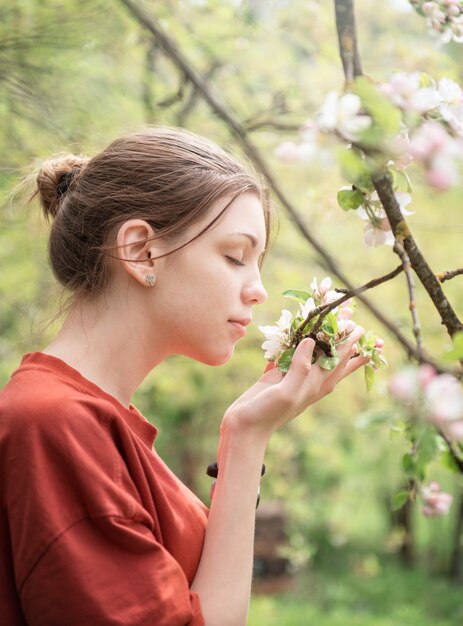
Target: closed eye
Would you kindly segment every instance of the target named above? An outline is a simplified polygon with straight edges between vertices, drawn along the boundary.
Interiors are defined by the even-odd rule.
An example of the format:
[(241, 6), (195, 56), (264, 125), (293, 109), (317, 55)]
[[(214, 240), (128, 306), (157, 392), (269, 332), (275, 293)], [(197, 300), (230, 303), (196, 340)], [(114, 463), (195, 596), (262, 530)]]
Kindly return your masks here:
[(237, 259), (234, 258), (227, 255), (225, 257), (228, 261), (234, 265), (240, 266), (244, 266), (245, 264)]

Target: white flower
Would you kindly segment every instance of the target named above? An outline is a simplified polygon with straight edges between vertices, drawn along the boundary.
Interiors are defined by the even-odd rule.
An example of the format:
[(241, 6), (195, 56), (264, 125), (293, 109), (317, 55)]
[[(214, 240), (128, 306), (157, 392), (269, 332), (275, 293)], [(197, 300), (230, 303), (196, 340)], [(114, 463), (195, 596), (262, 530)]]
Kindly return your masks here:
[(376, 228), (370, 223), (364, 225), (364, 244), (369, 247), (377, 247), (381, 245), (387, 245), (394, 246), (395, 238), (391, 230), (384, 230)]
[(305, 320), (308, 316), (311, 311), (316, 308), (315, 302), (314, 302), (313, 298), (309, 298), (305, 303), (300, 305), (300, 309), (299, 316), (303, 318)]
[(264, 356), (267, 360), (276, 361), (283, 351), (289, 347), (289, 341), (291, 328), (292, 316), (291, 312), (287, 310), (282, 310), (281, 315), (275, 326), (258, 326), (259, 330), (265, 335), (266, 339), (261, 346), (266, 351)]
[(438, 91), (442, 101), (440, 108), (440, 111), (443, 119), (457, 132), (461, 132), (463, 128), (463, 92), (461, 88), (456, 82), (444, 77), (439, 80), (438, 87)]
[(429, 87), (421, 87), (420, 82), (421, 76), (420, 72), (416, 72), (409, 74), (402, 72), (398, 72), (391, 77), (389, 82), (381, 85), (380, 90), (391, 99), (394, 104), (404, 110), (409, 111), (414, 111), (420, 113), (424, 113), (433, 109), (439, 106), (441, 101), (434, 84)]
[(327, 96), (317, 118), (318, 125), (321, 131), (326, 132), (334, 132), (336, 131), (349, 141), (356, 141), (360, 139), (362, 132), (372, 125), (372, 119), (367, 115), (360, 113), (362, 106), (361, 100), (356, 94), (348, 93), (340, 95), (336, 92), (330, 92)]
[(311, 283), (311, 289), (313, 290), (315, 297), (319, 298), (324, 296), (328, 292), (330, 288), (332, 283), (332, 279), (330, 277), (326, 277), (321, 281), (319, 286), (316, 276), (314, 277)]
[[(376, 247), (380, 245), (393, 245), (395, 240), (388, 218), (376, 191), (369, 194), (368, 203), (369, 211), (363, 206), (356, 210), (357, 215), (363, 220), (367, 222), (364, 227), (364, 244), (370, 247)], [(396, 192), (395, 197), (398, 203), (403, 217), (414, 214), (404, 208), (411, 202), (411, 195), (403, 192)]]

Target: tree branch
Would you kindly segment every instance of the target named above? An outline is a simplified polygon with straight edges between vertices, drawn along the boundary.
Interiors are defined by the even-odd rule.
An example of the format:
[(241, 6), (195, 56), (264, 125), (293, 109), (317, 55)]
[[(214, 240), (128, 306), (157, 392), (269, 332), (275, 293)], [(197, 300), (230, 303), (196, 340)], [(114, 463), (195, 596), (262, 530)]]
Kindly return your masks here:
[(353, 0), (336, 0), (335, 5), (336, 25), (338, 36), (340, 54), (347, 84), (352, 83), (355, 77), (362, 75), (362, 70), (357, 41), (356, 29)]
[(442, 283), (455, 277), (456, 276), (463, 274), (463, 268), (457, 268), (459, 269), (445, 271), (436, 275), (437, 279)]
[[(409, 258), (411, 265), (434, 304), (450, 336), (463, 329), (463, 325), (458, 318), (446, 297), (441, 287), (438, 279), (432, 271), (416, 243), (401, 212), (395, 196), (390, 176), (385, 172), (379, 172), (372, 177), (374, 185), (391, 226), (395, 238), (403, 243), (403, 247)], [(347, 82), (351, 82), (353, 77), (361, 75), (361, 68), (360, 63), (354, 67), (354, 60), (358, 55), (353, 0), (335, 0), (336, 17), (341, 58), (343, 63), (345, 77)]]
[(414, 280), (409, 258), (405, 251), (402, 243), (398, 240), (396, 240), (394, 246), (394, 250), (398, 255), (402, 262), (403, 269), (405, 273), (409, 295), (409, 306), (413, 322), (413, 333), (416, 339), (418, 353), (423, 354), (423, 341), (416, 303), (415, 288)]
[(463, 325), (458, 318), (446, 297), (435, 274), (431, 269), (416, 243), (402, 214), (394, 193), (391, 178), (387, 173), (382, 172), (373, 176), (373, 183), (386, 213), (396, 240), (401, 241), (414, 270), (435, 306), (441, 318), (442, 323), (446, 328), (450, 336), (463, 329)]

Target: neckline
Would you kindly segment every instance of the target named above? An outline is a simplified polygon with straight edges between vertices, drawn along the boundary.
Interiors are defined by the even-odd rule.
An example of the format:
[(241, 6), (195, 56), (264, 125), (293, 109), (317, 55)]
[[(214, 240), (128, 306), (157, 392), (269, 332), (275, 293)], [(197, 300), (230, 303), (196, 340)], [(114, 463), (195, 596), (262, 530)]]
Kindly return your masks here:
[(55, 356), (38, 351), (26, 353), (23, 357), (20, 366), (13, 375), (22, 370), (31, 369), (51, 372), (71, 383), (85, 393), (109, 401), (124, 417), (128, 418), (131, 425), (135, 427), (137, 431), (142, 431), (139, 433), (149, 440), (152, 445), (157, 434), (158, 429), (146, 419), (140, 411), (131, 403), (126, 407), (113, 395), (105, 391), (95, 383), (85, 377), (77, 370), (66, 362)]

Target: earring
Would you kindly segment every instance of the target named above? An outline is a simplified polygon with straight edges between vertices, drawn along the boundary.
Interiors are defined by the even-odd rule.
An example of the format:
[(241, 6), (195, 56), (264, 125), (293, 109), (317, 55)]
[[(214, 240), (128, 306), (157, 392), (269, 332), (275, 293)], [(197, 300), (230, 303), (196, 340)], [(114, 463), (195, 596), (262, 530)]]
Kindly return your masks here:
[(147, 284), (147, 285), (151, 287), (154, 286), (155, 282), (155, 276), (152, 274), (147, 274), (145, 277), (145, 281)]

